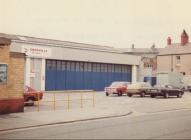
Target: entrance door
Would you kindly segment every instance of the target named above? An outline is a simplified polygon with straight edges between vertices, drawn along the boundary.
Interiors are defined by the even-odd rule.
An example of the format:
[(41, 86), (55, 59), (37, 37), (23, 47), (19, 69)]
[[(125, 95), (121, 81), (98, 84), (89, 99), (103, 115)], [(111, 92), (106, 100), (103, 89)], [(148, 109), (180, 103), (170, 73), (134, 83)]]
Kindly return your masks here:
[(37, 90), (41, 90), (41, 75), (42, 63), (42, 59), (31, 58), (30, 69), (31, 67), (30, 72), (30, 86), (35, 89)]

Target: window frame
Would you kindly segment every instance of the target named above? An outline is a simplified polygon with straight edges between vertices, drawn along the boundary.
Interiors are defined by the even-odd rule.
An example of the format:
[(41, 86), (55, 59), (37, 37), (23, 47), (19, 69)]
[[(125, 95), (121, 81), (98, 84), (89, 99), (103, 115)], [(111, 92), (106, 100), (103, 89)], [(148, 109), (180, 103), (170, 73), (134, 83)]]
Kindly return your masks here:
[(176, 65), (180, 65), (181, 61), (181, 59), (180, 55), (176, 55)]
[[(4, 72), (5, 77), (5, 81), (1, 81), (0, 82), (0, 86), (1, 85), (7, 84), (8, 78), (8, 64), (2, 64), (1, 62), (0, 67), (3, 66), (5, 66), (5, 72)], [(3, 72), (0, 71), (0, 73), (4, 73)], [(1, 75), (0, 77), (0, 81), (1, 80)], [(1, 67), (0, 69), (1, 71)], [(3, 76), (2, 75), (2, 77), (3, 77)]]

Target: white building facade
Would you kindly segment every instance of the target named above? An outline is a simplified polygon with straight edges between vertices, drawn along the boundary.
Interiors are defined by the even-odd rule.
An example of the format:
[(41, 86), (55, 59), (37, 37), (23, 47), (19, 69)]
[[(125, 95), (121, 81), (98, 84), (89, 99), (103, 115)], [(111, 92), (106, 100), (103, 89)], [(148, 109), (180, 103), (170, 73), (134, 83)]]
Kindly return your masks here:
[(46, 91), (59, 90), (89, 90), (87, 89), (96, 90), (104, 90), (104, 87), (108, 86), (114, 81), (124, 81), (135, 82), (138, 76), (137, 73), (137, 69), (139, 65), (141, 57), (135, 55), (127, 54), (112, 47), (102, 46), (87, 44), (71, 42), (63, 41), (59, 41), (22, 36), (8, 35), (4, 34), (0, 34), (0, 36), (4, 36), (12, 40), (11, 47), (11, 52), (18, 52), (25, 53), (25, 84), (34, 88), (38, 90)]

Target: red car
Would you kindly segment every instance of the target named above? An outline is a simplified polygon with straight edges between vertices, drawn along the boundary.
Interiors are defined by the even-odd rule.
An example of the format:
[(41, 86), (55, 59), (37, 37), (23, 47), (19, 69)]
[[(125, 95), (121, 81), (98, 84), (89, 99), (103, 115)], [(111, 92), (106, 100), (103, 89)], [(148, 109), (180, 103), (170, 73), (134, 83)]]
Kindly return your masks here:
[(24, 104), (27, 105), (33, 106), (34, 105), (34, 101), (37, 101), (42, 99), (43, 97), (43, 92), (39, 91), (36, 90), (28, 86), (25, 86), (24, 91)]
[(109, 87), (105, 87), (105, 92), (107, 97), (108, 96), (111, 94), (117, 94), (118, 96), (122, 96), (122, 94), (127, 94), (127, 90), (129, 90), (127, 88), (130, 83), (130, 82), (116, 81), (117, 82), (112, 82), (112, 83)]

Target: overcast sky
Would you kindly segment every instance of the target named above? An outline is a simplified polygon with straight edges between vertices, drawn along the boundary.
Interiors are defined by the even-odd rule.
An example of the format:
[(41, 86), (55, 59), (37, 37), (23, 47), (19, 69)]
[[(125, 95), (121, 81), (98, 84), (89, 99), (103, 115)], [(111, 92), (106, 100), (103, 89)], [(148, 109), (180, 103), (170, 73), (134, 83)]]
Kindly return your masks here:
[(112, 46), (118, 48), (129, 48), (133, 42), (137, 48), (151, 47), (154, 42), (157, 47), (165, 47), (167, 37), (171, 36), (174, 42), (180, 42), (180, 34), (184, 28), (191, 37), (191, 0), (0, 0), (0, 32), (3, 33), (15, 34), (54, 39), (94, 44)]

